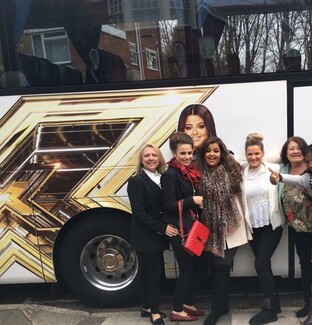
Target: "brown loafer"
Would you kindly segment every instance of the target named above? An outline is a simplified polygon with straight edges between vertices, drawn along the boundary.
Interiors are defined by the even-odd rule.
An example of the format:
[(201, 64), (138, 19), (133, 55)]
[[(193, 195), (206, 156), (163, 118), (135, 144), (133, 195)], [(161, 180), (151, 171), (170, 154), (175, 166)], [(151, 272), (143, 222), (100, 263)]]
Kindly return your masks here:
[(177, 314), (171, 313), (170, 317), (171, 321), (185, 322), (188, 321), (195, 321), (199, 319), (195, 316), (188, 314), (186, 315), (188, 316), (182, 316)]
[(186, 307), (183, 307), (183, 311), (184, 311), (189, 314), (195, 316), (202, 316), (204, 315), (204, 311), (198, 310), (193, 310)]

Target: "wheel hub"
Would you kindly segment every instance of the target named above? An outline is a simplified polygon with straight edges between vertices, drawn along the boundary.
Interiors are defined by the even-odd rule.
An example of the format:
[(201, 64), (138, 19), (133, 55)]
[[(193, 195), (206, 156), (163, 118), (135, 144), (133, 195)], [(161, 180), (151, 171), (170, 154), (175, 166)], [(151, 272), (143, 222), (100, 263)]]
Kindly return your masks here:
[(120, 272), (124, 267), (124, 258), (123, 256), (118, 250), (109, 248), (105, 250), (104, 249), (104, 254), (102, 254), (102, 248), (97, 249), (99, 252), (97, 256), (97, 263), (101, 271), (108, 273), (111, 272)]
[(82, 272), (88, 281), (102, 290), (109, 291), (117, 291), (129, 285), (135, 279), (138, 269), (138, 260), (135, 252), (127, 241), (115, 235), (102, 235), (91, 240), (86, 244), (81, 253), (80, 263)]

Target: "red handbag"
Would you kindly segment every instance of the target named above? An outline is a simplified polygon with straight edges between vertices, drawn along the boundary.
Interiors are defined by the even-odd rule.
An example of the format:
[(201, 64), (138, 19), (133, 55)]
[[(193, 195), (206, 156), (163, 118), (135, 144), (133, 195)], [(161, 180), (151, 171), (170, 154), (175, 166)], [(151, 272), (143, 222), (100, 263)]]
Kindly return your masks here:
[(180, 235), (182, 239), (182, 244), (185, 250), (191, 255), (201, 256), (210, 234), (210, 229), (199, 221), (200, 220), (195, 219), (188, 234), (184, 236), (183, 221), (182, 215), (183, 207), (183, 200), (178, 200), (179, 225), (180, 231)]

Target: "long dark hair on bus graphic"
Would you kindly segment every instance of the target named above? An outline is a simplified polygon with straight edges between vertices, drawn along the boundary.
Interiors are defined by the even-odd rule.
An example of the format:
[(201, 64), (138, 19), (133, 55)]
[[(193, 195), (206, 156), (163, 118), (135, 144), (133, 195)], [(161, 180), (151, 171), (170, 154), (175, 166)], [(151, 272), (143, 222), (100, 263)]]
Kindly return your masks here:
[(191, 104), (184, 108), (180, 115), (178, 123), (177, 131), (181, 131), (191, 136), (194, 142), (194, 148), (199, 149), (204, 140), (208, 137), (213, 136), (217, 136), (215, 124), (214, 119), (212, 114), (207, 107), (201, 104)]

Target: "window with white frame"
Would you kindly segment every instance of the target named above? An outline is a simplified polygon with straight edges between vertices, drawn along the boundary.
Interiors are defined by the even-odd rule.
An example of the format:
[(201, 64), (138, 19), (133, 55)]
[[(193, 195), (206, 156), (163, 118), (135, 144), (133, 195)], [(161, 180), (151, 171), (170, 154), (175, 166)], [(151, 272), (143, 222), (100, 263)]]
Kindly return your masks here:
[(160, 15), (159, 0), (143, 0), (145, 1), (139, 0), (133, 0), (133, 11), (134, 21), (137, 22), (154, 22), (159, 20), (160, 19)]
[(109, 13), (112, 19), (112, 22), (118, 26), (119, 25), (123, 23), (123, 15), (122, 4), (122, 0), (109, 0)]
[(49, 31), (45, 31), (38, 33), (32, 34), (33, 47), (35, 56), (45, 58), (49, 60), (54, 63), (61, 64), (70, 63), (71, 59), (68, 41), (67, 34), (63, 28), (57, 30)]
[(147, 68), (151, 70), (155, 70), (158, 71), (158, 65), (157, 52), (153, 50), (146, 48), (145, 51), (146, 51), (147, 67)]
[(139, 64), (138, 60), (138, 56), (137, 45), (134, 43), (129, 43), (130, 55), (130, 61), (132, 65), (137, 65)]

